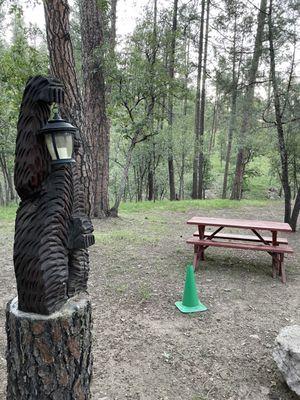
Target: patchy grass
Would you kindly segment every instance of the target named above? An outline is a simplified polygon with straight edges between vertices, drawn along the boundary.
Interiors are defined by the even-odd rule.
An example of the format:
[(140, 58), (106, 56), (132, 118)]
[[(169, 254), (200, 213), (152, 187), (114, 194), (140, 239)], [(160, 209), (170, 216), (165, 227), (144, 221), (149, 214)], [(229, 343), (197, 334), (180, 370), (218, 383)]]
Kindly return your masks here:
[(141, 300), (144, 301), (150, 300), (150, 299), (152, 295), (151, 289), (147, 284), (143, 283), (139, 289), (139, 293), (141, 297)]
[(153, 202), (148, 201), (136, 203), (122, 203), (120, 207), (120, 214), (129, 214), (138, 212), (155, 211), (163, 211), (186, 212), (195, 209), (199, 208), (204, 209), (220, 209), (229, 208), (237, 209), (237, 208), (253, 206), (262, 207), (266, 206), (269, 200), (246, 200), (236, 201), (225, 199), (210, 199), (208, 200), (191, 200), (173, 201), (165, 200)]
[[(210, 199), (208, 200), (191, 200), (173, 201), (165, 200), (153, 202), (148, 201), (140, 202), (122, 203), (120, 207), (120, 215), (124, 214), (127, 215), (133, 213), (152, 211), (164, 211), (185, 212), (190, 210), (199, 208), (204, 209), (216, 209), (231, 208), (235, 209), (243, 207), (253, 206), (262, 207), (266, 206), (269, 201), (267, 200), (248, 200), (234, 201), (226, 199)], [(17, 205), (14, 204), (6, 207), (0, 207), (0, 221), (14, 221), (17, 208)], [(146, 218), (151, 222), (161, 222), (161, 217), (157, 217), (153, 215)]]
[(124, 230), (116, 230), (108, 232), (103, 232), (95, 231), (94, 233), (95, 239), (97, 244), (106, 245), (111, 245), (116, 242), (127, 244), (134, 244), (153, 243), (157, 241), (157, 233), (152, 235), (142, 231), (136, 230), (126, 229), (128, 230), (122, 229)]

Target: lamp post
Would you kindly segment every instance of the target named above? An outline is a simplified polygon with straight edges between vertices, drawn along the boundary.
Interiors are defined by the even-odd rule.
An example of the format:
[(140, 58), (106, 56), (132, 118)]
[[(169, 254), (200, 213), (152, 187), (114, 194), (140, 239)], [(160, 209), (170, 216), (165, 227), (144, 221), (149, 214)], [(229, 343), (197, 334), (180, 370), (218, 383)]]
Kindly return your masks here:
[(52, 103), (62, 103), (64, 96), (62, 84), (55, 78), (36, 76), (27, 81), (20, 109), (16, 146), (14, 180), (16, 189), (21, 201), (16, 215), (14, 249), (14, 267), (17, 284), (18, 297), (8, 303), (6, 315), (7, 349), (6, 355), (8, 376), (7, 393), (7, 400), (74, 399), (86, 400), (90, 398), (90, 384), (92, 369), (91, 340), (91, 304), (85, 293), (87, 286), (89, 267), (88, 247), (94, 244), (93, 227), (91, 222), (84, 212), (84, 194), (77, 176), (77, 166), (74, 157), (78, 145), (74, 146), (77, 129), (57, 114), (49, 120)]

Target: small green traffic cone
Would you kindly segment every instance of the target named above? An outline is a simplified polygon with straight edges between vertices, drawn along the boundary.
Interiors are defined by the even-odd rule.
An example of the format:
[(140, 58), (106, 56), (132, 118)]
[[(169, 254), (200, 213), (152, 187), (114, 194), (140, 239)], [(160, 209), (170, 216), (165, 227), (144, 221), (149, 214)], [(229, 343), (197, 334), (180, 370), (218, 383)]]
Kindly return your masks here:
[(195, 280), (194, 273), (194, 269), (192, 264), (187, 267), (186, 276), (185, 287), (184, 289), (183, 300), (175, 303), (176, 307), (183, 313), (189, 313), (201, 311), (206, 311), (207, 307), (201, 303), (198, 297)]

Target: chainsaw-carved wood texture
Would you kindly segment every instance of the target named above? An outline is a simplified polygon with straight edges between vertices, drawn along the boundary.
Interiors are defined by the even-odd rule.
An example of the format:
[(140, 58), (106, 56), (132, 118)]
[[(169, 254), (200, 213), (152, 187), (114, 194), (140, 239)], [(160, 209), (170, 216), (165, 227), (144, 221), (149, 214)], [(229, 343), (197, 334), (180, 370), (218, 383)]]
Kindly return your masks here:
[[(86, 289), (89, 269), (89, 263), (87, 247), (94, 243), (93, 228), (90, 219), (83, 214), (84, 205), (83, 201), (84, 197), (77, 176), (77, 164), (51, 164), (50, 156), (46, 147), (43, 135), (38, 135), (39, 130), (45, 125), (50, 116), (52, 103), (62, 103), (64, 98), (64, 92), (61, 84), (57, 79), (38, 76), (28, 80), (24, 93), (19, 115), (15, 162), (15, 171), (14, 176), (16, 189), (21, 199), (16, 218), (14, 252), (14, 264), (17, 283), (19, 309), (26, 312), (31, 312), (48, 315), (57, 310), (64, 304), (68, 297)], [(80, 145), (79, 138), (75, 137), (75, 148), (76, 152)]]

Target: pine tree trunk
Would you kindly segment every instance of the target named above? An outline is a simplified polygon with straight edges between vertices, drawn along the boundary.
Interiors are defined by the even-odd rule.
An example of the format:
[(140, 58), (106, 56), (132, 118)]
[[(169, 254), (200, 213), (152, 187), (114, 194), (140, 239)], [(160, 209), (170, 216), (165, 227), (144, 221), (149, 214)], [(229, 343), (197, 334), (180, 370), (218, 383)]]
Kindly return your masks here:
[(257, 29), (256, 33), (254, 49), (251, 65), (248, 73), (247, 86), (245, 92), (243, 104), (242, 121), (239, 140), (239, 147), (236, 160), (236, 164), (235, 175), (231, 195), (231, 199), (241, 200), (242, 196), (243, 182), (245, 166), (247, 156), (246, 139), (249, 132), (251, 116), (253, 106), (255, 82), (257, 73), (259, 60), (262, 52), (262, 45), (265, 21), (267, 0), (261, 0), (259, 8)]
[(136, 139), (138, 135), (138, 133), (136, 133), (134, 138), (132, 139), (129, 147), (127, 151), (126, 159), (125, 164), (123, 170), (121, 181), (115, 201), (113, 206), (110, 211), (110, 215), (113, 217), (117, 217), (119, 208), (126, 185), (128, 179), (129, 169), (131, 162), (133, 151), (136, 144)]
[(1, 206), (5, 205), (4, 195), (3, 194), (3, 190), (1, 182), (0, 183), (0, 204)]
[(292, 229), (295, 233), (297, 226), (297, 221), (299, 216), (300, 208), (300, 188), (298, 188), (298, 190), (294, 205), (292, 214), (290, 220), (290, 224), (292, 228)]
[(199, 162), (200, 140), (200, 110), (201, 88), (202, 67), (203, 49), (203, 41), (204, 23), (205, 1), (206, 0), (202, 0), (202, 1), (200, 28), (198, 52), (197, 80), (196, 98), (195, 105), (195, 137), (194, 148), (193, 171), (193, 177), (192, 196), (193, 200), (198, 198), (198, 172)]
[(282, 113), (281, 109), (279, 93), (275, 68), (275, 56), (273, 40), (272, 12), (272, 0), (270, 0), (269, 12), (268, 16), (269, 36), (270, 69), (271, 75), (272, 84), (273, 92), (273, 99), (275, 112), (276, 126), (278, 139), (278, 143), (281, 163), (281, 178), (282, 186), (284, 191), (285, 205), (285, 212), (284, 221), (290, 224), (291, 212), (291, 190), (289, 180), (288, 161), (288, 157), (284, 134), (282, 120)]
[(15, 199), (15, 195), (13, 182), (11, 174), (8, 167), (8, 164), (6, 156), (4, 152), (0, 152), (0, 165), (2, 172), (5, 184), (6, 190), (6, 194), (7, 204)]
[(178, 0), (174, 0), (173, 11), (172, 33), (171, 42), (169, 62), (169, 76), (170, 84), (169, 82), (168, 105), (168, 166), (169, 180), (170, 200), (175, 200), (175, 175), (174, 171), (173, 148), (173, 111), (173, 98), (172, 87), (174, 78), (175, 64), (176, 35), (177, 31), (177, 22), (178, 4)]
[(208, 42), (209, 20), (210, 0), (207, 0), (206, 14), (205, 33), (204, 55), (203, 62), (202, 88), (201, 93), (201, 100), (199, 126), (199, 155), (198, 178), (198, 198), (203, 200), (204, 194), (204, 166), (205, 162), (204, 157), (204, 140), (205, 114), (206, 92), (206, 70), (207, 60)]
[(62, 108), (62, 114), (80, 129), (83, 148), (78, 155), (78, 174), (85, 193), (85, 211), (90, 215), (98, 217), (109, 215), (108, 194), (109, 154), (109, 125), (106, 113), (106, 96), (104, 79), (103, 60), (101, 49), (103, 42), (103, 15), (97, 0), (80, 0), (80, 7), (84, 85), (84, 102), (80, 90), (76, 73), (73, 49), (71, 41), (69, 20), (70, 8), (67, 0), (46, 0), (44, 4), (48, 47), (50, 56), (51, 73), (63, 83), (65, 91), (65, 102)]
[(238, 82), (236, 70), (236, 47), (237, 21), (237, 17), (235, 13), (234, 31), (233, 46), (232, 52), (233, 50), (232, 74), (232, 82), (231, 101), (229, 122), (228, 129), (228, 138), (226, 155), (225, 164), (223, 184), (222, 197), (225, 200), (227, 196), (227, 189), (228, 175), (230, 162), (232, 145), (233, 135), (235, 129), (236, 121), (237, 95), (237, 88)]
[(215, 140), (218, 122), (219, 100), (218, 85), (216, 82), (216, 91), (214, 105), (213, 112), (213, 116), (211, 130), (211, 134), (209, 142), (209, 147), (208, 152), (210, 158), (210, 156), (212, 151), (215, 145)]
[(92, 373), (92, 358), (91, 349), (92, 343), (91, 326), (92, 322), (90, 302), (84, 299), (77, 299), (73, 298), (59, 311), (49, 316), (43, 316), (38, 314), (19, 312), (16, 298), (7, 304), (6, 317), (7, 347), (6, 357), (7, 361), (7, 400), (70, 400), (74, 399), (83, 400), (90, 400), (90, 385)]
[[(116, 40), (116, 35), (117, 13), (117, 1), (119, 0), (111, 0), (110, 3), (110, 21), (109, 42), (109, 55), (110, 63), (112, 63), (116, 68), (116, 58), (115, 54)], [(106, 99), (108, 105), (111, 101), (112, 87), (112, 83), (106, 83)]]
[(112, 53), (114, 53), (116, 44), (116, 31), (117, 13), (117, 1), (119, 0), (111, 0), (111, 12), (110, 19), (111, 23), (110, 42), (110, 49)]
[(148, 201), (152, 201), (154, 198), (154, 179), (153, 172), (154, 171), (150, 170), (148, 172)]
[(92, 210), (91, 214), (95, 217), (104, 217), (109, 215), (108, 186), (109, 180), (109, 135), (110, 128), (106, 110), (106, 90), (104, 74), (104, 13), (102, 9), (102, 4), (96, 0), (82, 0), (80, 3), (80, 12), (82, 47), (83, 68), (84, 88), (84, 105), (85, 125), (87, 129), (87, 137), (92, 159), (92, 191), (93, 195)]
[[(154, 129), (154, 114), (156, 102), (155, 83), (156, 76), (155, 73), (156, 56), (158, 48), (157, 39), (157, 0), (154, 0), (153, 5), (153, 25), (151, 45), (151, 56), (149, 60), (150, 76), (149, 88), (150, 90), (150, 101), (148, 105), (148, 113), (150, 124), (150, 129), (153, 133)], [(155, 146), (154, 141), (150, 140), (149, 150), (149, 154), (150, 160), (148, 166), (148, 193), (147, 197), (150, 202), (154, 199), (155, 171)]]
[(69, 20), (70, 8), (67, 0), (48, 0), (43, 2), (44, 6), (46, 25), (47, 40), (50, 59), (50, 68), (51, 74), (59, 79), (64, 86), (65, 94), (64, 104), (60, 106), (63, 116), (80, 129), (82, 129), (83, 120), (82, 115), (82, 99), (76, 74), (74, 54), (70, 33), (70, 24)]
[(184, 151), (182, 151), (181, 158), (180, 176), (179, 189), (179, 196), (180, 200), (184, 200), (185, 195), (184, 190), (184, 181), (185, 173), (186, 155)]
[(60, 105), (61, 115), (69, 121), (79, 129), (81, 138), (82, 145), (76, 157), (77, 165), (77, 172), (79, 180), (84, 189), (85, 198), (83, 207), (85, 212), (90, 216), (92, 197), (91, 189), (92, 175), (90, 155), (84, 122), (82, 98), (76, 73), (74, 54), (70, 33), (70, 24), (69, 19), (70, 9), (67, 0), (48, 0), (44, 2), (47, 39), (50, 61), (50, 68), (51, 74), (60, 80), (64, 86), (65, 96), (64, 104)]

